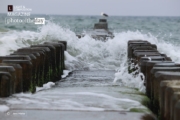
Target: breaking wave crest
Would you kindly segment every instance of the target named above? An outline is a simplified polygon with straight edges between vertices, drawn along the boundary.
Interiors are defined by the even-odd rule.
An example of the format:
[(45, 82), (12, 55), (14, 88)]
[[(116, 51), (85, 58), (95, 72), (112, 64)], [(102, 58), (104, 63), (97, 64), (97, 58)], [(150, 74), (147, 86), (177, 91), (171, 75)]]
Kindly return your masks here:
[(147, 40), (153, 44), (157, 45), (159, 51), (165, 53), (170, 57), (176, 62), (180, 62), (180, 53), (175, 52), (180, 50), (180, 48), (176, 45), (172, 43), (168, 43), (162, 40), (158, 40), (157, 37), (149, 33), (148, 34), (144, 34), (139, 31), (130, 31), (118, 32), (114, 33), (115, 37), (112, 39), (110, 39), (106, 42), (99, 41), (94, 39), (87, 35), (85, 37), (78, 39), (75, 33), (68, 28), (65, 28), (58, 24), (52, 23), (54, 22), (47, 21), (47, 24), (40, 27), (35, 31), (21, 30), (23, 31), (10, 30), (6, 32), (0, 32), (0, 55), (7, 55), (19, 48), (29, 46), (35, 44), (39, 44), (47, 41), (60, 40), (65, 40), (68, 44), (66, 53), (65, 51), (66, 65), (66, 69), (71, 70), (98, 70), (96, 69), (103, 70), (117, 70), (115, 77), (114, 82), (121, 81), (123, 85), (131, 87), (139, 88), (142, 92), (144, 90), (142, 81), (140, 78), (140, 76), (134, 77), (127, 72), (127, 44), (128, 40), (138, 39)]

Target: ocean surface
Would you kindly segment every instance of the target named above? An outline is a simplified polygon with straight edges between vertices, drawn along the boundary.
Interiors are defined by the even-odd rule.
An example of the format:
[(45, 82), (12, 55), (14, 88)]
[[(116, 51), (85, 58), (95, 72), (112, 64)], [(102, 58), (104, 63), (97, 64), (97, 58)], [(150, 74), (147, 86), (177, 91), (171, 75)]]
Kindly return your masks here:
[[(141, 92), (145, 92), (145, 88), (142, 81), (139, 75), (135, 78), (127, 72), (127, 44), (128, 40), (140, 39), (145, 40), (157, 45), (159, 51), (166, 54), (171, 57), (173, 61), (180, 63), (180, 17), (147, 17), (115, 16), (111, 16), (107, 18), (109, 30), (113, 32), (115, 36), (113, 39), (110, 39), (106, 42), (98, 41), (93, 39), (87, 35), (79, 40), (76, 36), (76, 34), (85, 33), (93, 28), (94, 24), (98, 22), (99, 18), (103, 18), (100, 16), (91, 16), (49, 15), (30, 15), (31, 18), (37, 17), (41, 18), (42, 17), (46, 19), (45, 25), (36, 25), (32, 23), (21, 23), (5, 24), (6, 14), (0, 14), (0, 55), (7, 55), (19, 48), (54, 40), (64, 40), (68, 42), (67, 50), (65, 53), (66, 62), (65, 60), (66, 70), (72, 71), (75, 70), (117, 70), (113, 77), (104, 85), (107, 86), (107, 84), (121, 87), (121, 92), (128, 91), (128, 90), (132, 92), (138, 90)], [(29, 99), (34, 98), (33, 95), (25, 94), (18, 94), (7, 99), (0, 99), (0, 101), (5, 101), (6, 105), (11, 108), (10, 106), (15, 104), (32, 103), (37, 103), (32, 100), (31, 102)], [(85, 95), (93, 95), (94, 91), (87, 92), (85, 88), (77, 88), (82, 90)], [(28, 95), (28, 100), (23, 99), (22, 101), (18, 101), (17, 97), (21, 98), (23, 97), (27, 98)], [(63, 88), (63, 84), (66, 86), (74, 83), (65, 83), (58, 85)], [(41, 94), (51, 93), (51, 91), (46, 91), (39, 93), (41, 98)], [(47, 102), (46, 99), (44, 105), (52, 100), (49, 95)], [(127, 103), (134, 98), (128, 97)], [(73, 101), (67, 101), (63, 104), (68, 104)], [(55, 91), (53, 88), (53, 93), (58, 91), (56, 86)], [(95, 94), (95, 96), (102, 96), (102, 94)], [(57, 97), (52, 99), (63, 99)], [(38, 96), (37, 92), (34, 96)], [(129, 96), (128, 92), (125, 96)], [(93, 111), (96, 107), (98, 106), (94, 106)], [(101, 83), (100, 86), (104, 86)], [(99, 85), (93, 85), (97, 87)], [(112, 106), (117, 103), (115, 103), (110, 106)], [(136, 104), (136, 108), (139, 104)], [(69, 107), (70, 110), (73, 107)], [(70, 89), (69, 87), (66, 92)], [(109, 101), (111, 102), (111, 98)], [(75, 89), (72, 90), (76, 91)]]

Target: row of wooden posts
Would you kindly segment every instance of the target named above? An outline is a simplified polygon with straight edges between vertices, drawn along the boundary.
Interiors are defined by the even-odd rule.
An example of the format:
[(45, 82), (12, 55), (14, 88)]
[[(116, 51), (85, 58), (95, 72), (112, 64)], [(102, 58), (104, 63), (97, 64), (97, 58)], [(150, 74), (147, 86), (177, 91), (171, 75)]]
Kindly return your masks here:
[[(180, 120), (180, 64), (173, 62), (169, 56), (168, 58), (166, 54), (162, 54), (157, 50), (157, 46), (156, 45), (144, 40), (129, 40), (128, 43), (128, 55), (129, 65), (134, 64), (134, 66), (139, 66), (141, 72), (144, 74), (145, 78), (146, 94), (150, 99), (150, 101), (149, 108), (158, 116), (159, 120)], [(134, 71), (138, 69), (139, 68), (135, 67), (133, 68), (129, 68), (130, 72)]]
[(51, 82), (49, 81), (55, 82), (61, 79), (61, 75), (63, 74), (63, 69), (65, 68), (64, 59), (64, 51), (66, 50), (67, 42), (65, 41), (58, 41), (54, 40), (57, 42), (46, 42), (42, 44), (34, 45), (29, 46), (31, 47), (27, 47), (21, 48), (6, 56), (0, 56), (0, 97), (7, 97), (15, 93), (25, 92), (29, 91), (33, 93), (36, 92), (36, 86), (42, 87), (44, 83)]

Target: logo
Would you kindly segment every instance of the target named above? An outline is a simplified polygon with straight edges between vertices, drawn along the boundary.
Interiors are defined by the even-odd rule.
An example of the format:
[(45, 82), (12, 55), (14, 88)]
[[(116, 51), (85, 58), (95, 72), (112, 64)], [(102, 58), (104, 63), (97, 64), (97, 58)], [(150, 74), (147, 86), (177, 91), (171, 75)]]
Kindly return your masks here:
[(30, 8), (25, 7), (27, 6), (21, 5), (7, 5), (7, 18), (5, 18), (5, 24), (17, 24), (28, 23), (41, 24), (45, 24), (45, 20), (46, 22), (45, 18), (41, 18), (35, 17), (37, 18), (33, 18), (27, 17), (31, 15), (31, 13), (32, 9)]
[(8, 12), (12, 12), (13, 10), (13, 5), (8, 5)]
[(35, 24), (45, 24), (45, 18), (35, 18), (34, 21)]
[(32, 9), (31, 8), (27, 8), (23, 5), (17, 5), (19, 6), (13, 5), (8, 5), (7, 8), (8, 6), (7, 10), (8, 8), (7, 16), (30, 16)]

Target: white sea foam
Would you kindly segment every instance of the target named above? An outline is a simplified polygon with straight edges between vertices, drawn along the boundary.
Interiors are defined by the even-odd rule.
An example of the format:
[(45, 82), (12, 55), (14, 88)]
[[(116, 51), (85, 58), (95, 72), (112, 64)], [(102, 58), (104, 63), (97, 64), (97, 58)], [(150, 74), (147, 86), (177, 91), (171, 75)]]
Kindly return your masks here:
[(43, 87), (36, 87), (36, 92), (44, 90), (49, 89), (55, 85), (55, 83), (51, 82), (47, 82), (49, 83), (43, 84)]
[(74, 94), (88, 96), (93, 96), (100, 97), (104, 99), (105, 99), (109, 100), (107, 99), (118, 101), (124, 102), (128, 102), (132, 104), (134, 103), (134, 104), (138, 105), (139, 104), (140, 106), (140, 103), (134, 100), (127, 99), (125, 98), (126, 99), (122, 98), (118, 98), (114, 97), (104, 94), (97, 93), (87, 92), (79, 92), (77, 93), (71, 93), (69, 94)]
[[(132, 99), (128, 98), (128, 95), (125, 95), (124, 98), (119, 97), (123, 95), (118, 92), (113, 90), (109, 90), (108, 88), (100, 89), (102, 88), (93, 88), (95, 89), (89, 88), (90, 89), (85, 88), (81, 88), (81, 91), (87, 91), (85, 92), (80, 92), (79, 89), (68, 87), (70, 88), (61, 88), (51, 89), (45, 92), (39, 92), (35, 94), (28, 94), (30, 93), (22, 94), (14, 94), (11, 98), (7, 98), (0, 100), (2, 101), (6, 101), (7, 105), (10, 105), (10, 108), (23, 109), (38, 109), (59, 110), (67, 110), (94, 111), (115, 110), (119, 110), (128, 111), (132, 108), (137, 108), (135, 107), (141, 108), (145, 108), (143, 109), (147, 110), (142, 104), (135, 99), (134, 98)], [(5, 109), (2, 110), (5, 111)], [(99, 92), (94, 92), (97, 91)]]
[(5, 112), (9, 110), (9, 107), (5, 105), (0, 105), (0, 112)]
[(72, 71), (67, 70), (63, 70), (63, 75), (61, 75), (62, 78), (66, 78), (64, 77), (68, 76), (68, 74)]

